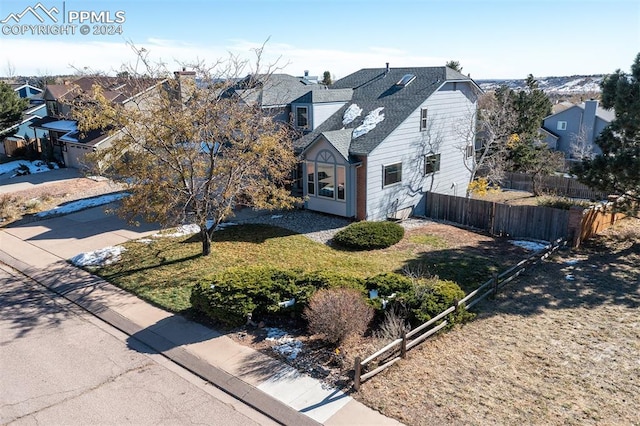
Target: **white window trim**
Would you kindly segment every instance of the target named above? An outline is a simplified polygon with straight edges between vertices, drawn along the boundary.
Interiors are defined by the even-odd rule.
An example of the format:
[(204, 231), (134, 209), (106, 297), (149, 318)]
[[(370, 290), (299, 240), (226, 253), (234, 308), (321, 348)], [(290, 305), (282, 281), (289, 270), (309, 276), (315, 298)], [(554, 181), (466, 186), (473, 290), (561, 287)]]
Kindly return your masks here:
[(420, 131), (426, 131), (428, 127), (428, 109), (426, 108), (421, 108), (420, 111)]
[[(402, 162), (397, 162), (393, 163), (385, 164), (382, 167), (382, 187), (384, 188), (388, 188), (394, 186), (401, 185), (402, 181)], [(385, 183), (386, 179), (385, 178), (385, 172), (388, 166), (389, 167), (394, 166), (396, 165), (400, 165), (400, 180), (397, 180), (399, 181), (388, 184)]]
[[(425, 176), (432, 175), (438, 173), (441, 169), (441, 153), (429, 153), (431, 154), (426, 154), (424, 157), (424, 166), (423, 171)], [(437, 157), (438, 160), (437, 165), (437, 170), (431, 171), (432, 172), (427, 172), (426, 168), (427, 162), (427, 158), (430, 157)]]
[[(313, 175), (313, 185), (314, 193), (312, 194), (308, 192), (309, 182), (308, 178), (309, 174), (307, 168), (307, 173), (305, 173), (307, 196), (325, 200), (329, 200), (346, 203), (347, 191), (347, 167), (344, 165), (334, 163), (330, 163), (314, 161), (306, 161), (307, 165), (312, 163), (314, 168)], [(318, 186), (319, 182), (318, 173), (319, 165), (329, 166), (333, 167), (333, 176), (334, 186), (333, 197), (329, 197), (324, 195), (319, 194), (319, 188)], [(344, 199), (338, 198), (337, 173), (338, 168), (342, 168), (344, 171), (345, 180), (344, 187)]]
[(466, 146), (466, 153), (465, 151), (466, 158), (470, 158), (474, 156), (475, 151), (475, 147), (471, 144), (470, 144)]
[(567, 121), (558, 121), (556, 130), (562, 130), (562, 131), (567, 129)]
[[(307, 106), (296, 106), (295, 109), (295, 123), (297, 128), (306, 129), (310, 129), (310, 124), (309, 107)], [(306, 126), (300, 126), (298, 117), (299, 117), (299, 111), (304, 109), (306, 112), (306, 119), (307, 123)]]

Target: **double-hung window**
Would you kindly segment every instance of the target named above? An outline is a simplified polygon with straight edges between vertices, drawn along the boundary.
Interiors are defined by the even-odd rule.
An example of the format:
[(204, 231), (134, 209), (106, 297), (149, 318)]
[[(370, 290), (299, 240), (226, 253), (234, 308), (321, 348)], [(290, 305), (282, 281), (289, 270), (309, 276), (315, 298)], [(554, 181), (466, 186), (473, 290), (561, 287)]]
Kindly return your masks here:
[(425, 164), (424, 171), (425, 175), (431, 174), (436, 172), (440, 170), (440, 160), (441, 156), (438, 152), (438, 154), (430, 154), (425, 156)]
[(308, 116), (308, 108), (306, 107), (296, 107), (296, 126), (299, 128), (306, 129), (309, 127)]
[(420, 114), (420, 131), (424, 131), (427, 130), (427, 110), (426, 108), (422, 108)]

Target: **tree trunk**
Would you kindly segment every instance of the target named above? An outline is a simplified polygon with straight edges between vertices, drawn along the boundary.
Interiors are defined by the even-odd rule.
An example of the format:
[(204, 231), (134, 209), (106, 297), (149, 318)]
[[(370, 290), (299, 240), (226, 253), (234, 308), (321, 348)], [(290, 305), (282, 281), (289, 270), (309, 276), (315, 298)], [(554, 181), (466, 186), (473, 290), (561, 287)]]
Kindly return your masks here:
[(211, 252), (211, 240), (208, 231), (205, 226), (203, 226), (200, 231), (202, 243), (202, 255), (204, 256), (208, 256)]
[(540, 196), (539, 180), (539, 176), (537, 174), (533, 174), (532, 177), (532, 192), (535, 197)]

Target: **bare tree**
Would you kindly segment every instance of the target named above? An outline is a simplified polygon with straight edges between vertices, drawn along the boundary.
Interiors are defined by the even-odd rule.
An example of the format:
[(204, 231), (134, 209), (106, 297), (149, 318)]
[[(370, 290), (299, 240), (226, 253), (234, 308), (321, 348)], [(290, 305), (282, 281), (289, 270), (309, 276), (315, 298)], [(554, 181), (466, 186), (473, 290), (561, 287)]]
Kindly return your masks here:
[(7, 60), (6, 67), (6, 77), (11, 81), (14, 79), (15, 75), (15, 67), (13, 64), (10, 60)]
[(581, 125), (577, 134), (573, 134), (571, 137), (570, 148), (570, 152), (571, 158), (578, 160), (592, 159), (595, 155), (592, 143), (588, 139), (586, 127), (583, 125)]
[[(499, 184), (503, 179), (508, 166), (507, 155), (508, 142), (515, 128), (516, 120), (511, 99), (507, 96), (503, 96), (498, 92), (496, 93), (487, 93), (479, 98), (477, 110), (467, 112), (471, 118), (465, 121), (465, 127), (457, 129), (462, 143), (458, 148), (461, 152), (465, 166), (470, 172), (469, 183), (473, 182), (479, 176), (485, 177), (490, 183)], [(470, 195), (469, 187), (467, 187), (466, 197)]]
[[(133, 68), (126, 70), (128, 84), (138, 84), (136, 95), (125, 105), (111, 102), (108, 93), (95, 86), (89, 100), (84, 98), (82, 108), (73, 108), (81, 133), (97, 129), (108, 130), (114, 140), (108, 148), (100, 150), (88, 157), (99, 172), (128, 185), (130, 196), (124, 199), (120, 212), (130, 220), (141, 214), (145, 219), (171, 225), (188, 220), (200, 225), (203, 256), (210, 253), (213, 232), (219, 224), (232, 214), (237, 205), (268, 209), (290, 207), (296, 200), (285, 186), (297, 161), (293, 153), (291, 133), (288, 125), (276, 122), (258, 106), (252, 106), (233, 96), (228, 96), (228, 89), (245, 70), (247, 62), (233, 56), (209, 66), (203, 63), (190, 64), (193, 71), (176, 72), (174, 79), (163, 64), (150, 64), (142, 51), (139, 63), (145, 64), (144, 77)], [(259, 74), (259, 61), (262, 51), (258, 48), (254, 76), (267, 80), (272, 72), (271, 68)]]

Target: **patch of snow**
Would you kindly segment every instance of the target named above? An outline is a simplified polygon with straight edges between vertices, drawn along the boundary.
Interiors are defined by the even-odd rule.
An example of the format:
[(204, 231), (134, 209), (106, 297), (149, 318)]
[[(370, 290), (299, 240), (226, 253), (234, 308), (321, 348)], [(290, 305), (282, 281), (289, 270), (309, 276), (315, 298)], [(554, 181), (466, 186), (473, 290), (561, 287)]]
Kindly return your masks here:
[(276, 340), (283, 337), (287, 335), (286, 331), (283, 330), (275, 327), (269, 327), (264, 330), (268, 333), (267, 334), (266, 340)]
[(575, 280), (575, 276), (572, 274), (567, 274), (565, 277), (565, 279), (569, 281), (573, 281)]
[(153, 241), (152, 240), (147, 238), (142, 238), (144, 239), (140, 239), (133, 241), (136, 242), (144, 244), (149, 244)]
[(543, 243), (530, 241), (518, 240), (511, 240), (510, 243), (526, 250), (533, 251), (541, 251), (549, 247), (549, 243)]
[[(183, 224), (176, 228), (174, 232), (162, 233), (153, 234), (152, 237), (157, 238), (161, 238), (166, 237), (171, 238), (175, 238), (192, 235), (200, 232), (201, 230), (200, 226), (196, 224)], [(226, 223), (221, 223), (216, 227), (216, 231), (221, 230), (225, 228), (231, 226), (235, 226), (239, 223), (229, 222), (224, 222)], [(209, 227), (213, 226), (213, 221), (208, 219), (206, 226)]]
[(121, 246), (111, 246), (98, 250), (79, 254), (70, 259), (71, 263), (77, 266), (83, 267), (84, 266), (103, 266), (111, 264), (120, 260), (121, 255), (126, 249)]
[(52, 215), (63, 214), (67, 214), (82, 210), (84, 209), (98, 206), (108, 204), (121, 199), (129, 195), (128, 193), (120, 193), (116, 194), (110, 194), (92, 198), (83, 199), (68, 203), (50, 210), (40, 212), (35, 215), (38, 217), (46, 217)]
[(283, 217), (283, 215), (273, 215), (272, 214), (271, 219), (279, 219)]
[(360, 116), (363, 110), (356, 104), (351, 104), (344, 113), (343, 116), (343, 125), (345, 126), (352, 122), (359, 116)]
[(279, 306), (284, 308), (291, 307), (295, 305), (296, 299), (294, 298), (291, 299), (283, 302), (279, 302), (278, 304)]
[[(28, 168), (30, 174), (40, 173), (44, 172), (48, 172), (52, 170), (47, 163), (40, 160), (37, 160), (32, 162), (24, 160), (16, 160), (18, 161), (7, 162), (9, 163), (0, 164), (0, 175), (6, 174), (10, 174), (12, 178), (17, 176), (21, 168)], [(51, 163), (53, 167), (53, 169), (57, 169), (58, 167), (55, 163)]]
[(574, 265), (578, 263), (580, 261), (577, 259), (568, 259), (570, 260), (566, 260), (564, 263), (568, 265)]
[(175, 232), (165, 233), (161, 233), (153, 234), (152, 237), (157, 238), (176, 238), (190, 235), (195, 234), (200, 232), (200, 227), (196, 224), (185, 224), (175, 228)]
[(353, 136), (354, 139), (369, 132), (375, 128), (379, 123), (383, 121), (385, 117), (382, 112), (385, 107), (378, 107), (367, 114), (362, 124), (353, 130)]
[[(216, 230), (221, 230), (231, 226), (237, 226), (238, 224), (239, 223), (231, 222), (223, 222), (225, 223), (221, 223), (217, 226)], [(210, 226), (214, 223), (209, 223), (208, 221), (207, 226)]]
[(272, 348), (275, 352), (277, 352), (289, 360), (293, 360), (296, 359), (302, 349), (303, 343), (287, 335), (285, 331), (278, 328), (266, 328), (267, 334), (266, 340), (272, 341), (276, 343)]

